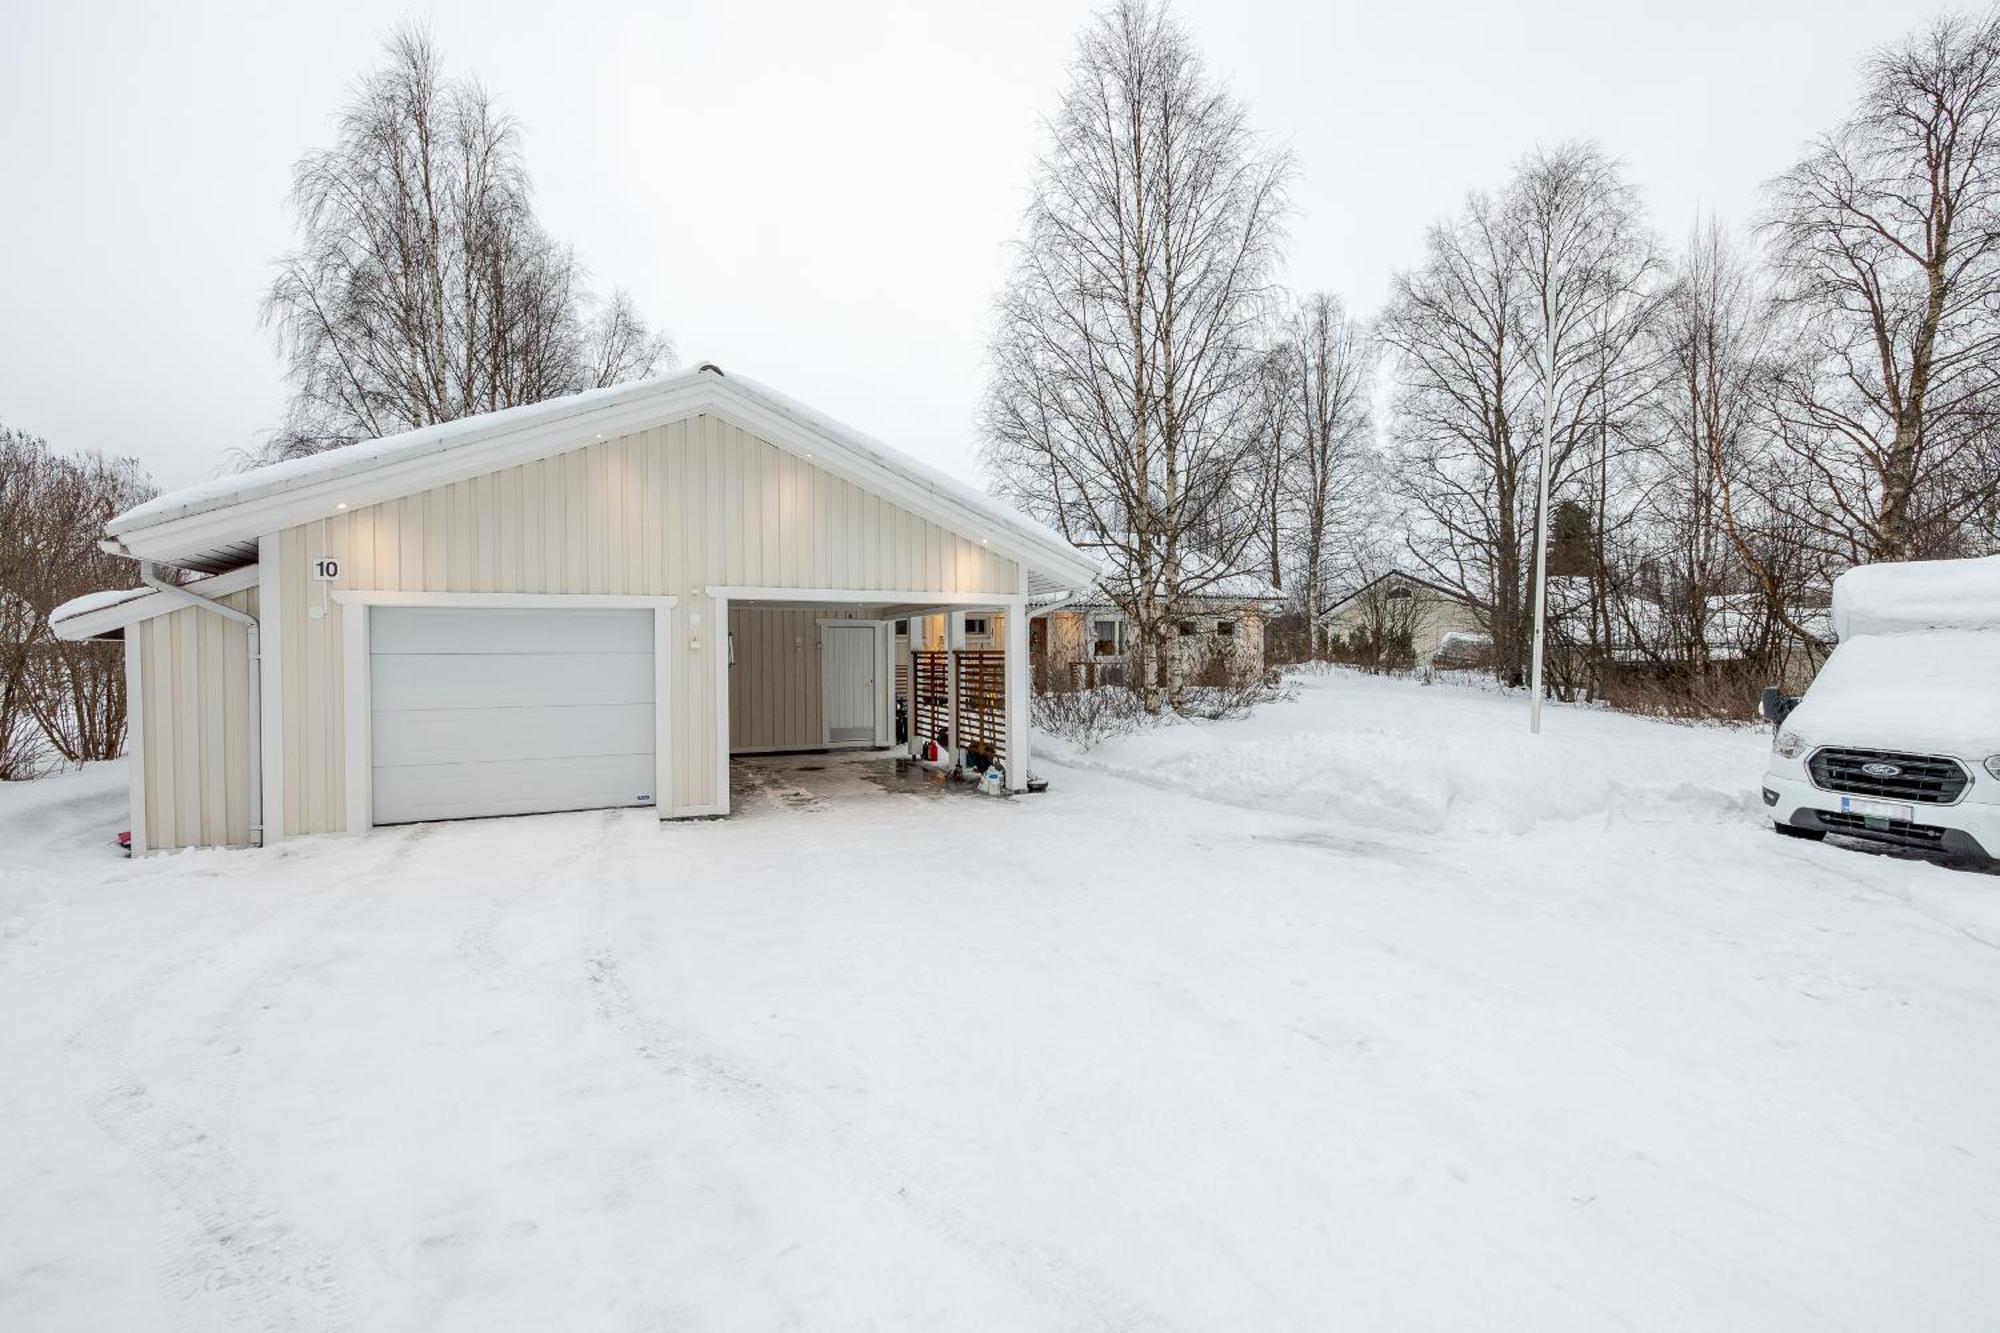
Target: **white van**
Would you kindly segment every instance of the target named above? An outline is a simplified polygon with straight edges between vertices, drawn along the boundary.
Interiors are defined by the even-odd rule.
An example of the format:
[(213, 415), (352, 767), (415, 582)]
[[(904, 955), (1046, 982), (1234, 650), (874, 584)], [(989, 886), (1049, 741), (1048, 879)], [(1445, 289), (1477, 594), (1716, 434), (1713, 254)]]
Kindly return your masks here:
[(1838, 645), (1802, 697), (1786, 699), (1776, 687), (1766, 688), (1760, 712), (1775, 725), (1762, 795), (1778, 833), (1817, 840), (1830, 833), (1925, 850), (1954, 860), (2000, 862), (2000, 556), (1979, 559), (1915, 562), (1860, 567), (1841, 576), (1834, 585), (1832, 620)]

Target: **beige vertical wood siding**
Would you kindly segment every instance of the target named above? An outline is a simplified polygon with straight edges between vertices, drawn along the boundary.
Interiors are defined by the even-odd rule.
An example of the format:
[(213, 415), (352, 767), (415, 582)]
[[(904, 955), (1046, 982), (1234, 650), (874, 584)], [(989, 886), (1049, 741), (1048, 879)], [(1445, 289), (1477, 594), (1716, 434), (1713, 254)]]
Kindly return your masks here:
[[(141, 689), (137, 743), (144, 799), (144, 841), (149, 850), (208, 845), (247, 845), (251, 840), (252, 804), (249, 628), (197, 608), (186, 608), (131, 625), (140, 659)], [(224, 605), (256, 615), (257, 593), (250, 589), (218, 599)]]
[(747, 607), (731, 609), (729, 621), (735, 640), (735, 663), (730, 672), (730, 743), (732, 751), (808, 748), (823, 744), (819, 620), (844, 613), (837, 610)]
[[(1020, 574), (1012, 561), (836, 477), (720, 418), (708, 414), (286, 530), (278, 536), (283, 679), (285, 831), (298, 834), (345, 829), (343, 609), (330, 595), (336, 590), (675, 595), (672, 678), (675, 807), (694, 812), (718, 805), (712, 585), (1017, 594)], [(341, 560), (341, 579), (332, 586), (310, 581), (311, 564), (324, 555)]]

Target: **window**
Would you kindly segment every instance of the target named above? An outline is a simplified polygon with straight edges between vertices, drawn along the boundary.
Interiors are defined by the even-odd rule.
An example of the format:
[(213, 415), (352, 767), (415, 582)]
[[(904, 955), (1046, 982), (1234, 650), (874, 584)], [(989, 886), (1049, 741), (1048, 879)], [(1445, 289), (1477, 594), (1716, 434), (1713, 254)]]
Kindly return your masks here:
[(1116, 617), (1094, 618), (1091, 624), (1091, 635), (1093, 646), (1093, 655), (1099, 657), (1115, 657), (1121, 653), (1121, 634), (1122, 622)]
[(967, 616), (964, 621), (964, 631), (967, 637), (984, 636), (989, 633), (989, 619), (984, 616)]
[(909, 633), (909, 623), (908, 619), (900, 619), (895, 621), (893, 631), (895, 636), (903, 637), (907, 637)]
[(1193, 636), (1199, 633), (1196, 621), (1181, 621), (1176, 624), (1176, 633), (1183, 636)]
[(1236, 629), (1235, 621), (1225, 620), (1219, 620), (1216, 626), (1216, 635), (1225, 638), (1234, 637)]
[(1386, 600), (1408, 600), (1413, 598), (1412, 590), (1406, 587), (1397, 586), (1387, 591), (1385, 595)]

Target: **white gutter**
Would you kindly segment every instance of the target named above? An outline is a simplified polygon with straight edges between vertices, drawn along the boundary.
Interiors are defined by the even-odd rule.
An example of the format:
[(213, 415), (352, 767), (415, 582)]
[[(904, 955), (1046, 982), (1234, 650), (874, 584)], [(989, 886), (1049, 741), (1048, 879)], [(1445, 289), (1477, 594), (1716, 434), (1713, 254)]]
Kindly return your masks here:
[(1067, 590), (1050, 595), (1044, 599), (1032, 599), (1027, 609), (1030, 618), (1055, 610), (1076, 600), (1079, 594), (1072, 590)]
[(256, 845), (264, 845), (261, 718), (261, 625), (259, 619), (160, 578), (154, 561), (139, 560), (139, 575), (141, 583), (172, 600), (195, 609), (215, 614), (246, 627), (248, 651), (248, 783), (251, 806), (250, 832)]

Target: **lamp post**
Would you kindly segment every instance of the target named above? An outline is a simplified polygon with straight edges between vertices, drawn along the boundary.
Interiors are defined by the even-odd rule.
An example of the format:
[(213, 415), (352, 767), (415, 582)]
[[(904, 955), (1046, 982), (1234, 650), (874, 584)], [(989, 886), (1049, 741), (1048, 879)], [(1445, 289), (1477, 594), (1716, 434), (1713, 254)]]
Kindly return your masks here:
[(1539, 464), (1535, 565), (1535, 603), (1532, 645), (1530, 730), (1536, 736), (1541, 730), (1546, 619), (1547, 581), (1548, 514), (1555, 391), (1555, 330), (1551, 285), (1545, 273), (1542, 294), (1544, 323), (1543, 370), (1543, 415)]

